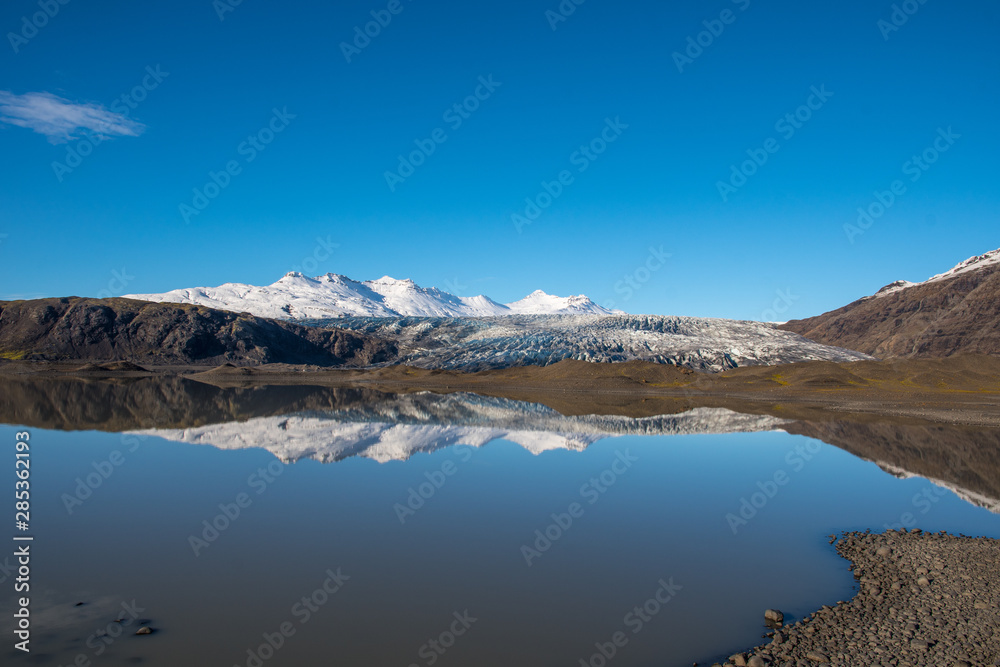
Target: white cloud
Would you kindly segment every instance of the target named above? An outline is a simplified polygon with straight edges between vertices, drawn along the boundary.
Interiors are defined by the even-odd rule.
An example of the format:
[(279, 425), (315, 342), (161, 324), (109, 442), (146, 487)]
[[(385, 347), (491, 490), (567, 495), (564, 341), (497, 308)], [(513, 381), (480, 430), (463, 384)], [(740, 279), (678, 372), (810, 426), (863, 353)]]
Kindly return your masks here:
[(34, 92), (18, 95), (0, 89), (0, 122), (29, 129), (44, 135), (53, 143), (61, 143), (81, 135), (85, 130), (101, 136), (138, 136), (146, 128), (143, 124), (128, 118), (122, 114), (114, 112), (99, 104), (93, 103), (76, 103), (45, 92)]

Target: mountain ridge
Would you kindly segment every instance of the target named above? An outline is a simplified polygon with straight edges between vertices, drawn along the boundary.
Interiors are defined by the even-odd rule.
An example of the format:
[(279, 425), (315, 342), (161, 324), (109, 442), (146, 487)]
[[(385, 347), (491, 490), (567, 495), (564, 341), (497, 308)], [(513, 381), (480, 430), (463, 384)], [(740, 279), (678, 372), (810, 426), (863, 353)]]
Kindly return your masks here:
[(560, 297), (537, 290), (517, 301), (502, 304), (484, 295), (461, 297), (433, 287), (423, 288), (410, 279), (397, 279), (387, 276), (367, 281), (357, 281), (341, 274), (329, 273), (311, 278), (299, 272), (290, 272), (271, 285), (257, 286), (240, 283), (228, 283), (215, 287), (182, 288), (162, 293), (125, 295), (126, 298), (157, 302), (186, 303), (236, 312), (248, 312), (259, 317), (288, 320), (319, 319), (334, 319), (340, 317), (492, 317), (508, 315), (537, 315), (580, 314), (611, 315), (619, 312), (600, 306), (584, 295)]
[(323, 329), (187, 304), (164, 304), (117, 298), (100, 300), (76, 297), (65, 297), (25, 301), (0, 301), (0, 359), (99, 362), (117, 360), (141, 364), (224, 364), (256, 365), (268, 363), (311, 364), (321, 366), (364, 366), (396, 358), (397, 351), (392, 343), (358, 333), (332, 328)]
[(887, 285), (872, 295), (863, 297), (841, 308), (813, 317), (784, 323), (778, 328), (796, 333), (819, 343), (852, 349), (879, 357), (945, 357), (960, 353), (1000, 355), (1000, 249), (966, 259), (949, 270), (918, 283), (901, 280)]

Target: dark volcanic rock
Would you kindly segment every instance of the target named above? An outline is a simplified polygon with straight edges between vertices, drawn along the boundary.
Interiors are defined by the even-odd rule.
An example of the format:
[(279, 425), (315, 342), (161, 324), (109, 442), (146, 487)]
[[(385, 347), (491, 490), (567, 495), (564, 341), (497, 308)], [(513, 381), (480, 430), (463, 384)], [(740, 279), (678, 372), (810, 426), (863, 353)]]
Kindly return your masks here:
[(808, 319), (791, 321), (778, 327), (824, 344), (852, 349), (883, 358), (898, 357), (942, 357), (960, 353), (1000, 355), (1000, 264), (992, 264), (945, 279), (916, 285), (880, 296), (866, 297), (839, 309)]
[(105, 361), (126, 361), (135, 364), (219, 364), (227, 362), (243, 365), (271, 363), (308, 364), (323, 366), (361, 366), (393, 359), (397, 353), (394, 344), (363, 334), (328, 328), (316, 328), (186, 304), (154, 303), (125, 299), (94, 299), (70, 297), (0, 303), (0, 357), (10, 359)]

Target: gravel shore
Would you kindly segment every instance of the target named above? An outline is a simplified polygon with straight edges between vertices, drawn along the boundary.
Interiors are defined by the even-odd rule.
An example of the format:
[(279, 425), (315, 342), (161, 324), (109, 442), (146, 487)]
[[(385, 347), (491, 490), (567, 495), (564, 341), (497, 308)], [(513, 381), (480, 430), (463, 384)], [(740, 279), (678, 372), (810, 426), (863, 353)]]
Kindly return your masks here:
[(838, 666), (957, 667), (1000, 665), (1000, 541), (986, 538), (956, 537), (945, 533), (904, 532), (845, 533), (837, 543), (837, 551), (851, 562), (860, 590), (852, 600), (824, 608), (804, 619), (769, 632), (770, 642), (744, 654), (733, 655), (723, 665), (758, 667), (765, 665), (796, 667)]

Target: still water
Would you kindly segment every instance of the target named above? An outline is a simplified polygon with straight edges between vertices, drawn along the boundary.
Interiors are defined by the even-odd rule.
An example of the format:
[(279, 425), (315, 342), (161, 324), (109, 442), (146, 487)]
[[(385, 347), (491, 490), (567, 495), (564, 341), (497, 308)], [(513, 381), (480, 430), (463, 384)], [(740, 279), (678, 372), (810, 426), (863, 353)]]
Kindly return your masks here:
[[(712, 661), (760, 641), (764, 608), (781, 608), (791, 620), (853, 595), (853, 577), (828, 541), (834, 532), (907, 526), (1000, 538), (1000, 515), (991, 511), (985, 489), (909, 476), (902, 460), (880, 466), (814, 438), (789, 433), (803, 427), (769, 418), (709, 410), (660, 418), (565, 418), (542, 406), (475, 397), (365, 395), (346, 404), (284, 413), (280, 405), (232, 418), (170, 417), (162, 427), (114, 431), (54, 430), (48, 417), (0, 426), (0, 440), (12, 452), (16, 431), (30, 431), (32, 476), (31, 653), (26, 665), (295, 665), (670, 666)], [(12, 560), (0, 558), (0, 606), (14, 609)], [(934, 433), (943, 439), (996, 440), (995, 432)], [(6, 611), (4, 662), (27, 657), (14, 650)], [(840, 438), (863, 438), (865, 432), (839, 428)], [(143, 624), (155, 629), (152, 635), (133, 634)]]

